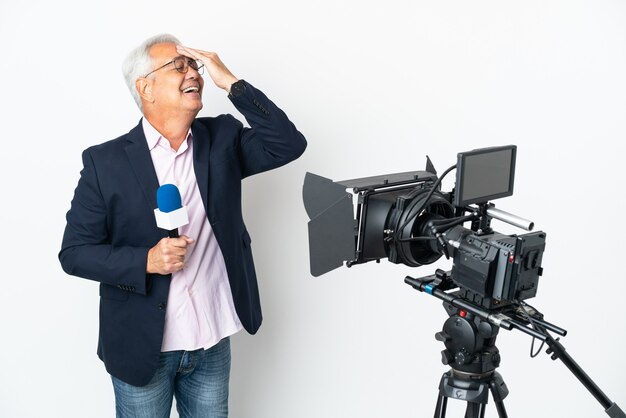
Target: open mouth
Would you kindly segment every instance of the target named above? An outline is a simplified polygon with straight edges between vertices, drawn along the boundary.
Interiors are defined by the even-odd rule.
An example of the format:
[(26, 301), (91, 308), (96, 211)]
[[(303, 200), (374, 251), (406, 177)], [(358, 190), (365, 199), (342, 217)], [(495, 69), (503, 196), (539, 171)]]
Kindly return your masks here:
[(184, 94), (185, 93), (199, 93), (199, 88), (196, 86), (191, 86), (182, 90)]

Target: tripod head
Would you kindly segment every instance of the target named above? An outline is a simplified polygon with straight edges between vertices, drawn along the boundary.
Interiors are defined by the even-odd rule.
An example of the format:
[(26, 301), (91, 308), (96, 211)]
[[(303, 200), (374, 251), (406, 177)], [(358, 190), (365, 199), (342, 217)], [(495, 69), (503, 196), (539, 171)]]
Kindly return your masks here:
[(499, 329), (485, 320), (467, 311), (459, 310), (452, 305), (444, 302), (444, 307), (448, 313), (449, 317), (445, 322), (442, 330), (435, 335), (436, 339), (444, 343), (446, 349), (442, 351), (442, 363), (449, 366), (454, 370), (475, 375), (480, 375), (494, 371), (500, 364), (500, 356), (499, 351), (495, 344)]

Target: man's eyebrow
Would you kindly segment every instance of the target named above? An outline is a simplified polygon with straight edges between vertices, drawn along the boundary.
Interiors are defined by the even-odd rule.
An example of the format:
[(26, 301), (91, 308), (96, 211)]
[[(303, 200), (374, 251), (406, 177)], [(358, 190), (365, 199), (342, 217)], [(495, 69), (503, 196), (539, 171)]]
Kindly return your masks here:
[(177, 59), (180, 58), (186, 58), (186, 57), (182, 55), (180, 55), (164, 60), (163, 64), (160, 65), (165, 65), (172, 62)]

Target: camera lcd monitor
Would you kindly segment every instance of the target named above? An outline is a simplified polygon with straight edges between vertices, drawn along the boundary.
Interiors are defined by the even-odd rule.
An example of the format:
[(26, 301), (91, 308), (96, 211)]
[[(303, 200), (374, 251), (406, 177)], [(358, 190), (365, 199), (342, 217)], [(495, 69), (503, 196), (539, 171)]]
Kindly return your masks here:
[(513, 194), (516, 151), (515, 144), (507, 146), (487, 148), (457, 154), (455, 206), (462, 207), (474, 203), (483, 203), (493, 199), (510, 196)]

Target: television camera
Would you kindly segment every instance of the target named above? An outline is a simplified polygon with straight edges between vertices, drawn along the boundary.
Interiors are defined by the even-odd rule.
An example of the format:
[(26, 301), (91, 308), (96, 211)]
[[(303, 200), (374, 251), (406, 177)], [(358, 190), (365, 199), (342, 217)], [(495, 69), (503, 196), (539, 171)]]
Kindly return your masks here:
[[(442, 362), (452, 368), (441, 377), (435, 418), (445, 417), (448, 398), (467, 401), (466, 418), (482, 418), (491, 392), (500, 418), (507, 416), (503, 401), (509, 390), (496, 369), (500, 363), (500, 355), (495, 343), (500, 328), (519, 330), (546, 344), (553, 360), (560, 359), (602, 405), (610, 417), (626, 418), (623, 411), (607, 397), (549, 332), (565, 337), (566, 330), (546, 321), (540, 312), (525, 302), (536, 295), (543, 269), (541, 265), (546, 243), (546, 232), (535, 231), (533, 222), (496, 208), (490, 201), (513, 195), (517, 146), (509, 145), (474, 150), (457, 154), (457, 163), (439, 176), (428, 156), (426, 170), (391, 174), (336, 182), (311, 173), (306, 174), (303, 189), (304, 206), (310, 219), (308, 225), (311, 274), (317, 277), (343, 265), (351, 266), (387, 258), (390, 262), (415, 267), (431, 264), (442, 257), (453, 260), (450, 271), (437, 270), (435, 274), (420, 278), (406, 277), (405, 282), (417, 290), (441, 299), (449, 317), (435, 337), (447, 347), (442, 352)], [(494, 218), (529, 232), (521, 234), (501, 234), (490, 227)], [(442, 191), (441, 180), (456, 168), (456, 184), (451, 192)]]

